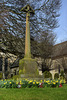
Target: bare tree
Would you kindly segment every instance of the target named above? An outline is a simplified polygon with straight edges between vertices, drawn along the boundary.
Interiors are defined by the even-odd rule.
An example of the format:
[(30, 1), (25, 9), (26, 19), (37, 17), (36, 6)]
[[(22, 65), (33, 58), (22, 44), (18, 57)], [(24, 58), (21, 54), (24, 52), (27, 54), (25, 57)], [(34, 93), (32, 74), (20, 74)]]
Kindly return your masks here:
[[(30, 4), (30, 6), (32, 6), (35, 11), (35, 14), (33, 15), (31, 15), (30, 20), (30, 27), (31, 37), (31, 41), (32, 45), (31, 43), (32, 53), (34, 55), (39, 55), (43, 57), (45, 59), (50, 53), (52, 51), (48, 49), (52, 49), (52, 46), (54, 42), (54, 37), (55, 37), (53, 33), (53, 29), (57, 28), (58, 27), (58, 23), (57, 19), (59, 16), (58, 10), (60, 9), (61, 1), (62, 0), (36, 0), (38, 1), (30, 0), (5, 0), (5, 2), (1, 0), (0, 3), (0, 23), (1, 21), (0, 28), (0, 32), (2, 40), (2, 41), (6, 47), (7, 50), (14, 53), (15, 54), (19, 55), (19, 54), (23, 53), (24, 55), (24, 46), (25, 28), (26, 18), (25, 13), (20, 11), (20, 9), (26, 5), (26, 4)], [(45, 53), (44, 51), (45, 49)]]

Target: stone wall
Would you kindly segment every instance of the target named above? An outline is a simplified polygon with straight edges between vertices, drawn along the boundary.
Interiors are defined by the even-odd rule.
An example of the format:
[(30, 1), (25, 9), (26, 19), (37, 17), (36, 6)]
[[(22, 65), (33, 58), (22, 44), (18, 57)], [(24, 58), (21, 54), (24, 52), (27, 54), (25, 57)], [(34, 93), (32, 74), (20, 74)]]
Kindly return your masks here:
[(0, 69), (2, 67), (2, 69), (0, 72), (1, 74), (2, 72), (3, 78), (4, 79), (10, 77), (10, 64), (14, 62), (17, 58), (17, 56), (15, 56), (15, 55), (10, 53), (6, 53), (0, 52), (0, 61), (2, 58), (2, 66), (1, 65), (0, 63)]
[[(53, 80), (54, 78), (55, 73), (59, 73), (59, 75), (62, 70), (64, 71), (64, 69), (67, 69), (67, 56), (64, 56), (62, 57), (58, 58), (60, 57), (53, 59), (51, 59), (51, 63), (50, 70), (51, 68), (50, 72), (52, 75)], [(47, 61), (50, 62), (50, 59)]]
[(11, 68), (10, 73), (11, 76), (9, 77), (14, 77), (12, 76), (20, 74), (19, 73), (19, 67), (15, 67), (17, 68)]
[[(19, 66), (18, 66), (11, 68), (10, 69), (10, 64), (11, 64), (17, 59), (17, 55), (16, 57), (15, 55), (10, 53), (6, 53), (0, 52), (0, 59), (3, 59), (1, 60), (2, 62), (2, 71), (0, 71), (3, 75), (3, 79), (12, 77), (13, 76), (17, 74), (19, 74)], [(52, 75), (52, 79), (54, 79), (54, 77), (55, 73), (59, 73), (59, 67), (61, 72), (61, 70), (64, 70), (63, 65), (66, 64), (65, 66), (67, 67), (67, 56), (64, 56), (60, 58), (50, 59), (46, 59), (46, 61), (45, 61), (47, 66), (49, 66), (50, 72)], [(39, 75), (40, 75), (44, 74), (42, 72), (42, 68), (43, 58), (42, 60), (39, 56), (38, 58), (35, 58), (37, 62), (39, 71)], [(7, 70), (5, 70), (5, 66), (7, 66)], [(6, 65), (5, 61), (6, 59), (7, 63)], [(1, 64), (0, 62), (0, 66), (1, 68)]]
[[(65, 56), (54, 58), (56, 59), (52, 59), (50, 58), (45, 60), (46, 65), (49, 67), (50, 72), (52, 75), (52, 79), (54, 79), (54, 77), (55, 73), (59, 73), (60, 74), (61, 71), (63, 70), (64, 72), (64, 69), (67, 69), (67, 56), (65, 54)], [(42, 60), (39, 56), (39, 58), (35, 58), (37, 59), (38, 67), (40, 75), (44, 74), (42, 72), (42, 68), (43, 58)], [(60, 71), (60, 72), (59, 72), (59, 71)]]

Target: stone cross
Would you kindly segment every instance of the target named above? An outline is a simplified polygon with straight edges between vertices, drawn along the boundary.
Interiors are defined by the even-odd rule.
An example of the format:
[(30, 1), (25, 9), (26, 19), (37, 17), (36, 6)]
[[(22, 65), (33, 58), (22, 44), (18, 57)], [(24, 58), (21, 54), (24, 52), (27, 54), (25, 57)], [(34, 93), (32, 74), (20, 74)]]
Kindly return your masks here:
[(29, 21), (30, 13), (33, 13), (34, 15), (34, 9), (33, 11), (32, 6), (31, 8), (29, 4), (27, 5), (20, 10), (26, 12), (26, 29), (25, 42), (25, 58), (31, 58), (31, 54), (30, 43), (30, 25)]
[(26, 12), (26, 28), (25, 41), (25, 57), (19, 61), (19, 76), (23, 78), (29, 78), (27, 79), (39, 77), (39, 71), (37, 65), (36, 60), (31, 58), (31, 54), (30, 45), (30, 22), (29, 24), (30, 13), (34, 14), (34, 9), (33, 11), (32, 6), (31, 8), (29, 4), (27, 5), (20, 10)]

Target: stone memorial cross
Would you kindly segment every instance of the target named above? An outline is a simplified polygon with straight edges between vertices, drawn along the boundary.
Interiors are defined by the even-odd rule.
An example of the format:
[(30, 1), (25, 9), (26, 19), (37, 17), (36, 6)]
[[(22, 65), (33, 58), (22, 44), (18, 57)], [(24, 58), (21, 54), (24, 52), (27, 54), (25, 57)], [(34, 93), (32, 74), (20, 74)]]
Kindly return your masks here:
[(20, 10), (26, 12), (26, 28), (25, 41), (25, 54), (24, 58), (19, 61), (19, 73), (20, 77), (25, 78), (30, 78), (28, 79), (38, 77), (39, 74), (39, 70), (38, 69), (36, 60), (31, 58), (31, 54), (30, 41), (30, 25), (29, 20), (30, 22), (29, 18), (30, 20), (30, 15), (31, 13), (34, 14), (34, 9), (33, 11), (32, 6), (31, 8), (29, 4), (27, 5)]

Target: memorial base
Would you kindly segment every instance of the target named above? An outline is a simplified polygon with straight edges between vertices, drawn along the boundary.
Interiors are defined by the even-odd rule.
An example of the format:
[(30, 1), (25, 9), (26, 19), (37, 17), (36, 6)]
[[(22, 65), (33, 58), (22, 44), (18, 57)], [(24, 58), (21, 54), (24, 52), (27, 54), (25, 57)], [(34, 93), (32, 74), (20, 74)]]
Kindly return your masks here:
[(20, 60), (19, 63), (19, 74), (21, 78), (34, 78), (37, 77), (35, 78), (39, 77), (39, 69), (38, 71), (36, 60), (31, 58), (24, 58)]

